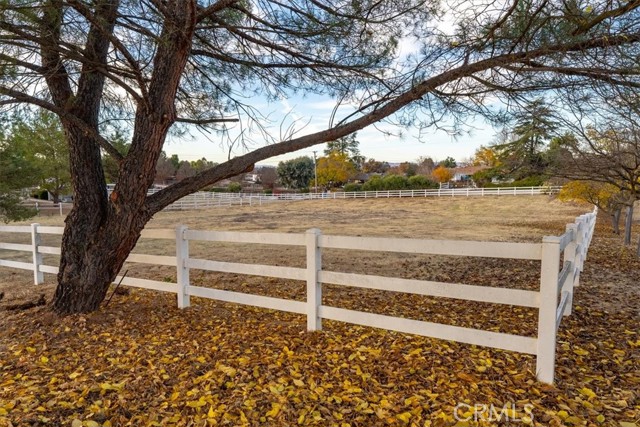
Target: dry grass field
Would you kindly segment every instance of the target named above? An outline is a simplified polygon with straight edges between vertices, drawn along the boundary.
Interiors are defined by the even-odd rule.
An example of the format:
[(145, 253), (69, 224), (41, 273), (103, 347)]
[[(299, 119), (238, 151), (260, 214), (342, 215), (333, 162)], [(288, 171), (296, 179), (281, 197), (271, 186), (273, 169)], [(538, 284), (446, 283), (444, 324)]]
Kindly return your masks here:
[[(46, 285), (35, 287), (30, 272), (0, 268), (0, 291), (6, 295), (0, 303), (0, 426), (44, 425), (163, 426), (253, 425), (420, 426), (507, 425), (485, 414), (478, 419), (461, 409), (481, 405), (512, 408), (511, 421), (539, 425), (640, 426), (639, 283), (640, 265), (611, 233), (605, 218), (601, 218), (575, 298), (574, 315), (564, 319), (559, 331), (557, 381), (553, 387), (535, 381), (535, 358), (531, 356), (326, 321), (322, 332), (307, 333), (303, 316), (194, 298), (189, 309), (177, 310), (174, 295), (133, 289), (129, 295), (118, 295), (98, 313), (59, 319), (42, 307), (20, 312), (6, 311), (6, 306), (36, 299), (41, 292), (50, 301), (54, 277), (46, 274)], [(562, 204), (543, 196), (519, 197), (310, 201), (157, 214), (148, 228), (173, 228), (180, 222), (195, 230), (275, 231), (297, 233), (317, 227), (325, 234), (493, 241), (539, 242), (544, 235), (560, 235), (567, 224), (590, 207)], [(332, 270), (490, 286), (538, 289), (540, 262), (409, 255), (331, 250), (323, 253), (323, 265)], [(324, 285), (324, 301), (327, 305), (535, 337), (538, 313), (531, 309)], [(274, 265), (303, 266), (304, 248), (192, 242), (190, 255), (206, 259)], [(192, 270), (191, 279), (196, 285), (303, 300), (305, 285), (301, 282)], [(128, 264), (129, 276), (175, 281), (175, 268)], [(172, 241), (142, 239), (134, 252), (170, 255), (176, 250)], [(0, 234), (0, 241), (27, 242), (27, 236)], [(0, 250), (0, 258), (30, 260), (27, 256)], [(61, 217), (37, 218), (41, 224), (63, 225)], [(57, 245), (56, 236), (47, 236), (45, 244)], [(46, 263), (55, 265), (57, 258), (50, 256)]]

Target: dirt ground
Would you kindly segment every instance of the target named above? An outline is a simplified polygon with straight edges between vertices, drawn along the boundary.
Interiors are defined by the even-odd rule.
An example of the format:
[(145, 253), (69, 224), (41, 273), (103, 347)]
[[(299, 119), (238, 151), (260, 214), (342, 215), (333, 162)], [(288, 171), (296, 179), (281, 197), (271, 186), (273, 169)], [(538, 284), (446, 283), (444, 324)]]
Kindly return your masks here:
[[(558, 335), (557, 386), (542, 386), (535, 381), (535, 357), (359, 327), (328, 321), (320, 334), (305, 334), (305, 317), (195, 298), (187, 311), (176, 310), (174, 295), (137, 290), (126, 296), (116, 295), (111, 304), (94, 314), (58, 319), (42, 307), (20, 312), (5, 311), (8, 305), (35, 300), (42, 293), (50, 301), (54, 288), (54, 276), (46, 274), (46, 285), (33, 286), (31, 272), (0, 268), (0, 291), (5, 295), (0, 304), (0, 427), (5, 403), (6, 421), (18, 425), (61, 425), (76, 420), (97, 420), (98, 425), (310, 425), (498, 425), (483, 421), (459, 424), (451, 415), (458, 402), (534, 404), (535, 425), (633, 426), (640, 418), (640, 364), (638, 326), (640, 319), (640, 263), (610, 230), (606, 218), (601, 217), (576, 296), (573, 315), (564, 319)], [(181, 223), (194, 230), (226, 230), (298, 233), (311, 228), (320, 228), (324, 234), (494, 241), (540, 242), (543, 235), (559, 235), (576, 216), (591, 210), (588, 206), (562, 204), (545, 196), (517, 197), (310, 201), (157, 214), (147, 228), (172, 228)], [(99, 354), (112, 354), (91, 337), (108, 335), (120, 361), (134, 338), (161, 339), (163, 345), (158, 354), (148, 351), (129, 368), (99, 367), (111, 384), (127, 380), (123, 393), (149, 395), (151, 389), (160, 397), (126, 404), (114, 398), (98, 412), (87, 403), (62, 412), (56, 405), (65, 389), (49, 386), (48, 396), (19, 397), (29, 389), (19, 386), (15, 377), (31, 371), (10, 356), (35, 348), (34, 357), (49, 353), (67, 361), (76, 368), (94, 365), (81, 356), (83, 345)], [(323, 266), (330, 270), (459, 283), (537, 290), (540, 264), (533, 261), (464, 258), (331, 250), (323, 252)], [(324, 285), (323, 303), (333, 306), (529, 336), (536, 336), (537, 312), (531, 309)], [(191, 393), (170, 386), (135, 378), (160, 365), (173, 376), (160, 354), (192, 361), (186, 370), (197, 376), (206, 363), (262, 372), (270, 385), (284, 384), (284, 377), (300, 378), (306, 383), (295, 382), (296, 398), (266, 400), (264, 388), (238, 384), (237, 393), (206, 394), (206, 411), (189, 403), (204, 392), (190, 383)], [(195, 242), (190, 246), (191, 256), (214, 260), (294, 266), (304, 266), (304, 248)], [(193, 270), (190, 279), (197, 285), (304, 301), (305, 284), (301, 282)], [(128, 276), (175, 282), (175, 268), (128, 263)], [(142, 239), (134, 252), (172, 255), (176, 248), (170, 240)], [(324, 399), (315, 387), (330, 389), (346, 382), (358, 385), (359, 397)], [(107, 380), (88, 377), (84, 383), (66, 385), (69, 396), (82, 395), (81, 386)], [(279, 349), (286, 343), (287, 351), (295, 351), (297, 361), (283, 364)], [(39, 366), (31, 375), (58, 374), (63, 367)], [(245, 368), (233, 364), (240, 350), (253, 355)], [(0, 241), (28, 243), (27, 237), (0, 233)], [(0, 250), (0, 258), (28, 261), (30, 257)], [(37, 218), (42, 225), (63, 225), (61, 217)], [(28, 412), (35, 398), (42, 409), (40, 418)], [(200, 351), (211, 346), (211, 340), (216, 342), (214, 354)], [(56, 236), (47, 236), (46, 244), (57, 245)], [(246, 408), (246, 399), (257, 399), (258, 404)], [(390, 405), (387, 409), (378, 396), (383, 393)], [(47, 264), (56, 265), (57, 257), (47, 256)], [(198, 333), (174, 330), (175, 324)], [(183, 393), (171, 403), (172, 391)], [(291, 372), (307, 371), (302, 378)], [(409, 355), (422, 354), (420, 361)]]

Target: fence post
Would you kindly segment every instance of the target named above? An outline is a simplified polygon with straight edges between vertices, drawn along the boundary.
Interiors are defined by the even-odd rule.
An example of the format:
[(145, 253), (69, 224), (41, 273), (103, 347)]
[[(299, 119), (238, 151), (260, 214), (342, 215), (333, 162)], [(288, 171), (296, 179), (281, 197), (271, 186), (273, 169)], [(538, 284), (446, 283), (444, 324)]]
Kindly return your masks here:
[(307, 331), (314, 331), (322, 329), (322, 320), (318, 312), (319, 308), (322, 303), (322, 286), (318, 279), (318, 273), (321, 269), (321, 250), (319, 247), (319, 241), (321, 234), (320, 229), (310, 229), (306, 231), (307, 277)]
[(581, 216), (576, 219), (576, 236), (575, 240), (576, 246), (576, 270), (577, 268), (576, 276), (574, 282), (574, 287), (578, 287), (580, 275), (584, 267), (584, 264), (586, 252), (586, 248), (585, 235), (588, 225), (585, 219)]
[(572, 241), (565, 248), (563, 256), (563, 260), (565, 264), (568, 262), (572, 263), (573, 267), (563, 285), (562, 292), (568, 292), (568, 298), (563, 315), (566, 316), (571, 315), (572, 309), (574, 286), (577, 277), (574, 273), (577, 271), (576, 260), (576, 255), (578, 228), (576, 224), (567, 224), (566, 231), (572, 231), (573, 235)]
[(37, 230), (40, 224), (36, 223), (32, 223), (31, 226), (32, 248), (33, 263), (34, 281), (36, 285), (44, 283), (44, 273), (40, 269), (40, 267), (43, 263), (43, 256), (39, 251), (39, 247), (41, 244), (41, 236)]
[(61, 216), (63, 216), (63, 205), (61, 201), (59, 204), (60, 217)]
[(187, 261), (189, 258), (189, 241), (185, 237), (185, 233), (187, 230), (187, 226), (183, 225), (179, 225), (176, 229), (176, 255), (177, 277), (177, 284), (178, 288), (177, 293), (177, 300), (178, 308), (186, 308), (190, 306), (189, 285), (189, 269), (187, 265)]
[(557, 296), (560, 256), (559, 244), (560, 238), (552, 236), (543, 237), (541, 262), (540, 299), (538, 326), (536, 376), (539, 381), (551, 384), (554, 380), (556, 341), (556, 314), (558, 302), (558, 294)]

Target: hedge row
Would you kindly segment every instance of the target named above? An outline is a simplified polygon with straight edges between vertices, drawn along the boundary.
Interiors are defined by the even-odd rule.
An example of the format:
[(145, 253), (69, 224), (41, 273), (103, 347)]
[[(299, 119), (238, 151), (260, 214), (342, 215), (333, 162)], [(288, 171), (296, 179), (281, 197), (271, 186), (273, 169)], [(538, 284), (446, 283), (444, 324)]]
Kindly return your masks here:
[(439, 188), (438, 184), (426, 176), (422, 175), (415, 175), (408, 178), (404, 176), (391, 174), (383, 177), (375, 175), (363, 184), (347, 184), (343, 187), (345, 192), (364, 191), (406, 190), (419, 189), (428, 189)]

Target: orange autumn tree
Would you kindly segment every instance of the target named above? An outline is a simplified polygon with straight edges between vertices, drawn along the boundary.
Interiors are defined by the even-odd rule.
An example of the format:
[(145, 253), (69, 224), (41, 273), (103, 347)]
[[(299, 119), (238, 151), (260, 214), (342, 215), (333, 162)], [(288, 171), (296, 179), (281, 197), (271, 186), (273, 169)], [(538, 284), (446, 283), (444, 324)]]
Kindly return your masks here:
[(442, 183), (450, 181), (453, 177), (451, 170), (441, 165), (436, 168), (432, 173), (433, 178), (437, 181), (437, 182)]
[(352, 177), (356, 174), (356, 168), (346, 153), (341, 153), (336, 151), (332, 151), (327, 156), (319, 158), (317, 162), (317, 175), (318, 185), (321, 187), (330, 188), (339, 186), (346, 183)]
[(610, 215), (612, 228), (615, 234), (620, 234), (619, 227), (619, 222), (623, 205), (622, 195), (620, 189), (611, 184), (593, 181), (580, 181), (576, 180), (568, 182), (564, 185), (558, 194), (558, 199), (562, 201), (571, 201), (586, 202), (594, 205)]

